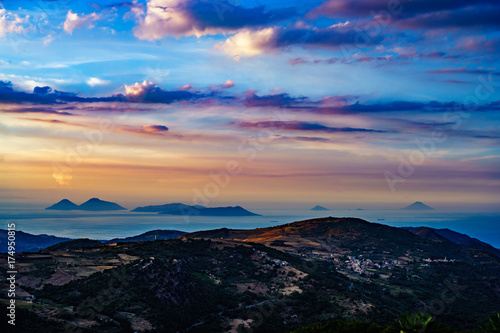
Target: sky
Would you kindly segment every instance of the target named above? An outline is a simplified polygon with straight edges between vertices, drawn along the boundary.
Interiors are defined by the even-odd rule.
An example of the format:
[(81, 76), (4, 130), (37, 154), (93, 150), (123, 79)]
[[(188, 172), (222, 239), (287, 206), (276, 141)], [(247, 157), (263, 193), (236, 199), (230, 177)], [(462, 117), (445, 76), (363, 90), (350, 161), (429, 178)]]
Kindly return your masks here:
[(488, 205), (498, 207), (500, 192), (500, 19), (500, 2), (495, 0), (473, 1), (451, 0), (318, 0), (314, 1), (136, 0), (131, 2), (46, 0), (24, 1), (2, 0), (0, 7), (0, 194), (2, 203), (53, 203), (65, 197), (79, 204), (92, 197), (121, 203), (152, 204), (180, 202), (211, 206), (232, 204), (272, 206), (306, 204), (328, 204), (346, 207), (400, 205), (421, 201), (436, 206)]

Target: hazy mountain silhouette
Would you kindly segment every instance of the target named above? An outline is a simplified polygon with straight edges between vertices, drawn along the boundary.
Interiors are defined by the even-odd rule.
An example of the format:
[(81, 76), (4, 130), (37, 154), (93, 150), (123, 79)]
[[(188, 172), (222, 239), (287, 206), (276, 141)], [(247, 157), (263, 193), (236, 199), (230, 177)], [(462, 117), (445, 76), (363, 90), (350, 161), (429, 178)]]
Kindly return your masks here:
[[(25, 251), (35, 252), (43, 249), (49, 246), (66, 241), (71, 240), (71, 238), (66, 238), (43, 234), (35, 235), (21, 231), (22, 230), (16, 230), (16, 251), (21, 252), (27, 252)], [(7, 252), (8, 231), (0, 228), (0, 252)]]
[(435, 209), (421, 202), (418, 201), (406, 207), (402, 208), (402, 210), (433, 210)]
[(132, 210), (132, 212), (156, 212), (158, 213), (163, 212), (176, 211), (183, 208), (185, 209), (192, 208), (198, 209), (202, 209), (206, 208), (205, 206), (197, 205), (192, 206), (186, 205), (182, 203), (169, 203), (171, 204), (157, 205), (152, 205), (140, 207), (138, 207)]
[(67, 199), (62, 199), (62, 200), (55, 204), (49, 207), (45, 208), (47, 210), (78, 210), (80, 209), (78, 205), (74, 204), (74, 203)]
[(313, 211), (325, 211), (329, 210), (329, 209), (322, 206), (317, 205), (314, 207), (310, 209)]
[(495, 248), (491, 245), (469, 236), (449, 229), (437, 229), (429, 227), (403, 227), (403, 229), (410, 231), (415, 234), (425, 239), (432, 240), (436, 240), (445, 239), (450, 241), (464, 248), (468, 248), (485, 250), (494, 254), (500, 257), (500, 250)]
[(115, 203), (101, 200), (97, 198), (93, 198), (80, 205), (79, 208), (80, 210), (93, 211), (102, 211), (121, 210), (125, 210), (127, 209)]
[(230, 207), (232, 206), (226, 207), (202, 208), (199, 208), (196, 206), (180, 206), (182, 207), (172, 209), (167, 211), (161, 212), (159, 214), (179, 215), (188, 216), (261, 216), (245, 209), (240, 206)]
[(101, 200), (97, 198), (93, 198), (78, 206), (66, 198), (57, 203), (44, 209), (51, 210), (73, 210), (96, 211), (102, 211), (123, 210), (127, 209), (115, 203)]

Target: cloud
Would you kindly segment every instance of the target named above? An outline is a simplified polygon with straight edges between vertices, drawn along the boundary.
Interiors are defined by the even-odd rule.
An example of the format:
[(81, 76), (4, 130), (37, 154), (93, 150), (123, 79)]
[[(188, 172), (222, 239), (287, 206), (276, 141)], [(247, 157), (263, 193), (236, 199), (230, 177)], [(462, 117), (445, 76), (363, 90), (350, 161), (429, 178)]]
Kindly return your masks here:
[[(174, 90), (168, 91), (157, 87), (154, 83), (145, 81), (141, 83), (137, 83), (130, 85), (125, 85), (125, 95), (121, 94), (117, 94), (105, 97), (79, 97), (76, 93), (59, 91), (57, 90), (52, 91), (52, 88), (47, 86), (41, 87), (38, 86), (34, 88), (33, 93), (29, 93), (15, 90), (10, 82), (0, 81), (0, 102), (19, 103), (57, 104), (71, 102), (93, 103), (100, 102), (120, 102), (143, 103), (164, 103), (168, 104), (180, 101), (197, 100), (206, 96), (202, 94), (179, 90)], [(96, 83), (95, 80), (90, 83)]]
[(446, 68), (434, 70), (428, 70), (427, 73), (436, 74), (472, 74), (476, 75), (481, 74), (485, 74), (500, 75), (500, 72), (496, 72), (492, 70), (481, 68), (472, 69), (464, 67), (459, 67), (457, 68)]
[(161, 125), (143, 125), (142, 127), (146, 132), (155, 133), (164, 132), (169, 130), (168, 127)]
[(500, 3), (495, 0), (484, 0), (476, 2), (465, 0), (424, 0), (402, 1), (372, 0), (328, 0), (309, 12), (307, 16), (314, 19), (323, 16), (334, 18), (344, 18), (379, 17), (382, 24), (389, 24), (394, 21), (401, 28), (435, 29), (465, 27), (489, 27), (494, 28), (499, 26)]
[(95, 77), (91, 77), (86, 81), (87, 85), (88, 85), (91, 87), (103, 85), (106, 85), (110, 83), (111, 82), (107, 80), (103, 80)]
[(132, 85), (125, 85), (125, 93), (128, 100), (133, 102), (156, 103), (165, 103), (169, 104), (178, 101), (184, 101), (203, 97), (203, 95), (183, 90), (177, 90), (169, 91), (161, 89), (151, 82), (145, 81), (141, 83), (136, 83)]
[[(246, 8), (221, 0), (210, 1), (198, 0), (150, 0), (147, 4), (147, 9), (144, 16), (139, 14), (139, 25), (134, 28), (134, 34), (137, 38), (151, 41), (163, 38), (167, 36), (195, 36), (214, 35), (223, 33), (234, 32), (247, 27), (259, 27), (284, 20), (293, 16), (295, 11), (291, 9), (284, 9), (265, 11), (265, 7)], [(138, 11), (134, 14), (137, 16)]]
[(30, 118), (21, 118), (21, 117), (17, 119), (26, 120), (37, 122), (41, 122), (43, 123), (54, 124), (65, 125), (81, 127), (85, 127), (85, 125), (78, 124), (74, 123), (70, 123), (65, 121), (54, 119), (50, 119)]
[[(15, 90), (10, 82), (0, 81), (0, 102), (8, 104), (34, 104), (45, 105), (52, 104), (57, 105), (57, 109), (33, 106), (5, 108), (0, 112), (25, 113), (40, 113), (70, 115), (72, 110), (85, 112), (102, 111), (107, 112), (150, 111), (150, 107), (130, 107), (130, 104), (165, 104), (180, 103), (194, 105), (219, 105), (244, 106), (250, 108), (285, 108), (295, 112), (322, 114), (399, 113), (441, 112), (466, 108), (463, 104), (455, 102), (440, 102), (436, 101), (422, 102), (395, 100), (375, 103), (360, 103), (358, 95), (328, 96), (315, 101), (303, 96), (296, 97), (285, 93), (279, 93), (264, 95), (257, 95), (257, 91), (249, 90), (244, 93), (244, 97), (237, 95), (220, 95), (219, 92), (213, 90), (207, 93), (179, 90), (167, 90), (157, 87), (154, 83), (146, 81), (125, 86), (125, 94), (117, 94), (101, 97), (80, 97), (76, 93), (53, 90), (50, 86), (35, 87), (32, 93)], [(474, 110), (487, 112), (500, 109), (500, 101), (479, 105)], [(83, 107), (78, 107), (79, 103), (88, 103)], [(95, 106), (90, 106), (89, 103), (102, 103)], [(67, 103), (73, 103), (66, 107), (61, 107)], [(111, 103), (109, 107), (103, 103)], [(125, 103), (129, 103), (128, 107)]]
[(34, 107), (20, 107), (8, 108), (2, 107), (4, 108), (0, 108), (0, 112), (5, 113), (9, 113), (30, 114), (30, 113), (37, 114), (62, 115), (72, 115), (74, 114), (66, 111), (64, 111), (50, 108)]
[(44, 45), (46, 46), (52, 43), (55, 39), (55, 37), (51, 34), (50, 34), (46, 36), (43, 40)]
[(78, 13), (73, 13), (70, 9), (66, 15), (66, 19), (63, 26), (64, 31), (71, 35), (73, 30), (83, 28), (92, 28), (95, 21), (100, 19), (101, 17), (99, 14), (93, 13), (86, 15), (78, 16)]
[(363, 132), (380, 133), (385, 133), (386, 131), (375, 130), (371, 129), (360, 128), (342, 127), (331, 127), (315, 123), (306, 122), (300, 121), (261, 121), (257, 122), (244, 122), (232, 123), (241, 128), (260, 129), (275, 129), (279, 130), (300, 131), (311, 131), (315, 132), (336, 133)]
[(290, 106), (296, 102), (303, 100), (305, 98), (294, 98), (285, 93), (260, 96), (256, 95), (256, 91), (252, 90), (245, 91), (246, 99), (242, 102), (248, 107), (283, 107)]
[[(471, 1), (463, 0), (414, 0), (410, 2), (405, 2), (395, 1), (389, 2), (386, 0), (330, 0), (323, 3), (309, 12), (309, 16), (314, 17), (325, 16), (330, 17), (341, 18), (350, 17), (354, 18), (362, 16), (373, 16), (381, 11), (385, 11), (395, 13), (407, 15), (413, 15), (428, 12), (454, 9), (469, 5)], [(487, 0), (483, 2), (494, 2), (494, 0)]]
[(471, 52), (486, 53), (495, 54), (500, 53), (500, 38), (494, 38), (486, 39), (483, 36), (479, 37), (468, 37), (457, 44), (456, 49)]
[(169, 128), (163, 125), (144, 125), (140, 126), (119, 126), (118, 131), (131, 133), (149, 136), (162, 136), (167, 132), (169, 131)]
[(225, 42), (218, 43), (216, 47), (237, 60), (243, 57), (250, 57), (266, 53), (271, 53), (277, 50), (293, 46), (298, 46), (312, 48), (338, 49), (342, 46), (352, 45), (363, 46), (374, 45), (379, 43), (385, 38), (381, 35), (366, 38), (366, 34), (360, 34), (350, 22), (345, 24), (337, 24), (324, 28), (315, 28), (310, 29), (302, 28), (294, 28), (272, 27), (266, 28), (259, 30), (246, 30), (228, 38)]
[(397, 23), (399, 26), (405, 28), (435, 29), (446, 28), (455, 28), (460, 27), (464, 28), (481, 27), (485, 27), (498, 28), (500, 25), (498, 18), (500, 15), (500, 5), (497, 1), (496, 5), (490, 6), (474, 6), (453, 10), (446, 10), (422, 14), (409, 18), (403, 20)]
[(220, 86), (223, 88), (230, 88), (234, 87), (235, 83), (234, 81), (228, 79), (228, 80)]
[(178, 90), (184, 91), (191, 90), (192, 88), (191, 84), (187, 84), (183, 86), (178, 88)]
[[(18, 15), (13, 15), (7, 12), (4, 8), (0, 8), (0, 38), (4, 37), (8, 34), (13, 33), (17, 34), (22, 33), (27, 29), (27, 25), (29, 22), (29, 15), (22, 17)], [(1, 2), (0, 5), (1, 7)]]
[(124, 96), (119, 94), (108, 97), (79, 97), (76, 93), (59, 91), (57, 90), (52, 91), (52, 88), (47, 86), (41, 87), (37, 86), (34, 88), (32, 93), (14, 90), (11, 82), (0, 81), (0, 102), (15, 103), (27, 103), (50, 104), (56, 104), (70, 102), (87, 102), (91, 103), (96, 102), (126, 102), (127, 100)]

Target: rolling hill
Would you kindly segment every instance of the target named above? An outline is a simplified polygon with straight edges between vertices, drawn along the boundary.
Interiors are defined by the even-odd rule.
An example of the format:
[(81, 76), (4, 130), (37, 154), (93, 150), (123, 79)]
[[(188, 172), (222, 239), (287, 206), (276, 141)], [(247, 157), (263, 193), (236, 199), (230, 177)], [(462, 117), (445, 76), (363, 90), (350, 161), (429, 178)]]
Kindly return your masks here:
[(410, 231), (352, 218), (327, 217), (291, 223), (274, 227), (248, 230), (221, 229), (190, 233), (174, 239), (145, 242), (141, 241), (163, 232), (154, 231), (136, 237), (139, 241), (105, 245), (88, 239), (79, 239), (49, 247), (42, 254), (19, 256), (17, 264), (24, 268), (18, 275), (19, 292), (35, 296), (34, 304), (19, 315), (21, 328), (25, 321), (23, 316), (30, 316), (40, 322), (37, 328), (53, 327), (77, 329), (83, 323), (94, 332), (127, 332), (131, 331), (172, 332), (288, 332), (313, 323), (334, 320), (343, 322), (361, 320), (389, 327), (385, 332), (397, 332), (397, 315), (407, 312), (430, 311), (430, 306), (445, 295), (446, 311), (439, 314), (439, 320), (453, 327), (455, 332), (475, 328), (476, 323), (497, 311), (500, 303), (500, 258), (482, 249), (465, 248), (431, 230), (421, 230), (416, 234)]

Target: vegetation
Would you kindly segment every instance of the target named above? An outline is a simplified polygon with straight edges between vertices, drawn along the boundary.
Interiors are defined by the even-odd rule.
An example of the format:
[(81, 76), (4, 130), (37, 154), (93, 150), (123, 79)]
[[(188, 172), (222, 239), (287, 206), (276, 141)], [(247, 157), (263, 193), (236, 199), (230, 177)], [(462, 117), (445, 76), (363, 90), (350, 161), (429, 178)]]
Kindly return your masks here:
[[(84, 332), (215, 332), (250, 329), (254, 332), (385, 332), (390, 333), (431, 332), (498, 332), (499, 316), (491, 316), (489, 322), (482, 322), (488, 316), (498, 312), (500, 297), (494, 292), (500, 277), (500, 259), (482, 250), (464, 249), (447, 242), (432, 243), (406, 231), (375, 227), (358, 220), (349, 220), (345, 225), (332, 223), (293, 229), (289, 225), (275, 235), (284, 231), (298, 234), (291, 240), (282, 239), (275, 248), (252, 242), (235, 240), (230, 229), (213, 231), (213, 239), (187, 238), (70, 249), (65, 245), (38, 255), (27, 255), (18, 263), (26, 268), (25, 281), (35, 281), (32, 285), (22, 285), (23, 289), (36, 297), (33, 305), (21, 313), (51, 332), (65, 326), (78, 327)], [(269, 238), (262, 238), (261, 242), (274, 242), (274, 230), (257, 230), (258, 235), (269, 234)], [(336, 235), (333, 241), (310, 237), (316, 234)], [(289, 245), (301, 238), (301, 246)], [(395, 314), (407, 313), (396, 319)], [(43, 284), (34, 280), (44, 278)], [(246, 237), (254, 237), (246, 231)]]

